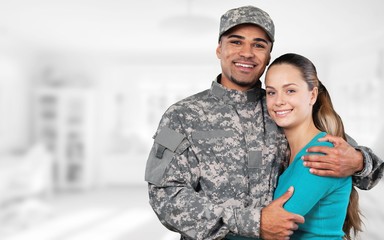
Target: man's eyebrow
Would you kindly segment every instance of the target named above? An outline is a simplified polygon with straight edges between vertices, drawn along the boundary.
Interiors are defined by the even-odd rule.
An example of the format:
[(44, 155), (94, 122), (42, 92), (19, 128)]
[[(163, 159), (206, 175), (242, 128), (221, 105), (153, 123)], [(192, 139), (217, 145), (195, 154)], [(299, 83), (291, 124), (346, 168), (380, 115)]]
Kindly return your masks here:
[[(245, 39), (245, 37), (239, 35), (233, 34), (231, 35), (229, 35), (228, 38), (234, 38), (241, 39)], [(268, 44), (268, 41), (266, 39), (262, 38), (254, 38), (253, 40), (256, 42), (266, 42), (264, 43)]]
[(239, 35), (233, 34), (231, 35), (229, 35), (228, 38), (232, 38), (245, 39), (245, 37)]
[(268, 41), (266, 39), (260, 38), (255, 38), (254, 41), (259, 42), (266, 42), (264, 43), (268, 44)]

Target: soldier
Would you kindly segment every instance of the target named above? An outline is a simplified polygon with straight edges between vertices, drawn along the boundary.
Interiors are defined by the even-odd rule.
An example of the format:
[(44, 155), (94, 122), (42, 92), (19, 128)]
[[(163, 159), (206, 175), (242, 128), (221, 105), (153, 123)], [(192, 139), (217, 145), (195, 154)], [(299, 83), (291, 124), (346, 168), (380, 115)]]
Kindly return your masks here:
[[(291, 188), (279, 198), (272, 202), (273, 195), (279, 174), (287, 167), (287, 142), (283, 133), (275, 124), (268, 115), (265, 99), (265, 90), (261, 88), (260, 79), (271, 58), (270, 54), (274, 41), (274, 24), (268, 14), (260, 9), (250, 5), (227, 11), (221, 18), (218, 45), (216, 51), (222, 70), (209, 89), (184, 99), (169, 107), (162, 117), (154, 138), (154, 143), (148, 158), (145, 175), (148, 186), (150, 204), (164, 226), (181, 234), (181, 239), (230, 239), (232, 235), (268, 239), (287, 239), (304, 219), (302, 216), (287, 212), (282, 207), (293, 193)], [(310, 156), (306, 159), (314, 174), (322, 175), (344, 176), (353, 174), (354, 185), (362, 189), (370, 189), (378, 182), (383, 173), (384, 163), (370, 149), (362, 146), (351, 146), (341, 138), (329, 136), (335, 146), (334, 148), (321, 147), (321, 151), (326, 155), (319, 157)]]

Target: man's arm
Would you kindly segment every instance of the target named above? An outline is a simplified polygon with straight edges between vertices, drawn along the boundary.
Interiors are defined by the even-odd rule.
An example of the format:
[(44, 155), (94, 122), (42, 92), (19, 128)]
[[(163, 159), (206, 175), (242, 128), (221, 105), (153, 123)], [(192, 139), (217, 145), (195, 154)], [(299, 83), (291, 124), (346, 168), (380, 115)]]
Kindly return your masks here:
[[(227, 185), (228, 181), (225, 177), (225, 170), (211, 165), (212, 174), (204, 177), (205, 181), (204, 190), (200, 184), (201, 176), (200, 162), (192, 148), (191, 143), (183, 133), (182, 125), (177, 120), (169, 121), (170, 117), (165, 115), (160, 124), (147, 162), (145, 179), (148, 183), (149, 202), (162, 224), (172, 231), (176, 231), (183, 235), (185, 239), (222, 239), (230, 232), (242, 236), (259, 237), (261, 208), (253, 205), (246, 206), (240, 199), (231, 199), (231, 191)], [(227, 192), (229, 199), (223, 199), (221, 190)], [(222, 183), (222, 187), (216, 187)], [(214, 201), (215, 197), (221, 197)], [(171, 122), (171, 126), (166, 125)]]
[(349, 141), (352, 145), (348, 144), (343, 138), (327, 135), (323, 138), (319, 139), (319, 141), (328, 141), (334, 143), (334, 148), (319, 146), (309, 148), (307, 152), (320, 152), (326, 155), (305, 155), (303, 158), (305, 166), (310, 168), (311, 173), (321, 176), (342, 177), (349, 176), (353, 176), (353, 184), (360, 189), (367, 190), (373, 188), (379, 181), (382, 178), (384, 169), (384, 162), (367, 147), (357, 146), (356, 142), (352, 139)]
[[(148, 184), (149, 202), (162, 224), (169, 229), (180, 233), (187, 239), (194, 239), (198, 240), (207, 239), (222, 239), (230, 232), (237, 235), (252, 237), (259, 237), (260, 222), (260, 216), (261, 208), (250, 205), (244, 208), (231, 203), (231, 200), (222, 204), (213, 203), (205, 194), (199, 192), (199, 171), (193, 156), (193, 153), (186, 150), (181, 154), (174, 155), (165, 168), (158, 174), (151, 165), (155, 163), (159, 164), (160, 159), (153, 158), (153, 153), (147, 165), (149, 173), (153, 169), (155, 174), (146, 174), (146, 180)], [(155, 153), (156, 146), (151, 152)]]

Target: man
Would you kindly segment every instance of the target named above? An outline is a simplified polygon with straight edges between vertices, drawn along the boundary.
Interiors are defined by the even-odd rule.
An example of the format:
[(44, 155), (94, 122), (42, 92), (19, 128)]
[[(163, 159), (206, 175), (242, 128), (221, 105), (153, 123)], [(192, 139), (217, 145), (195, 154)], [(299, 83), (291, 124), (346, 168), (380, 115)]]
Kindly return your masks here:
[[(271, 58), (270, 54), (274, 40), (274, 25), (269, 15), (262, 10), (252, 6), (247, 6), (230, 10), (221, 17), (219, 42), (216, 53), (221, 63), (222, 72), (212, 84), (210, 89), (187, 98), (173, 105), (164, 113), (154, 138), (154, 143), (147, 163), (145, 179), (148, 183), (150, 204), (162, 223), (168, 228), (181, 234), (181, 239), (235, 239), (239, 236), (268, 239), (287, 239), (297, 227), (297, 224), (305, 222), (303, 217), (285, 211), (282, 206), (293, 193), (292, 187), (280, 198), (272, 201), (273, 194), (279, 174), (286, 168), (287, 143), (283, 134), (270, 118), (265, 105), (265, 92), (261, 87), (260, 79)], [(326, 138), (335, 144), (335, 148), (318, 148), (312, 150), (324, 152), (324, 156), (308, 156), (306, 160), (313, 173), (320, 175), (344, 176), (354, 174), (354, 184), (360, 188), (368, 189), (374, 186), (383, 174), (384, 163), (367, 148), (363, 147), (353, 148), (340, 138), (330, 136)]]

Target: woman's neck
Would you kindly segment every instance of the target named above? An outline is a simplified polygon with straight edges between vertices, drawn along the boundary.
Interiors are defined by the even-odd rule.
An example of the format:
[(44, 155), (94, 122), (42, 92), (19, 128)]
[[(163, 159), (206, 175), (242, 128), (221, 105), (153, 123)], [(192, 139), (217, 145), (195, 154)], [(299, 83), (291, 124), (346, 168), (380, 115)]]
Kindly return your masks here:
[(298, 152), (321, 131), (317, 129), (314, 124), (310, 124), (309, 126), (303, 126), (292, 129), (284, 129), (284, 132), (289, 144), (290, 150), (290, 163), (291, 163)]

